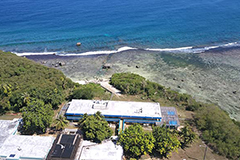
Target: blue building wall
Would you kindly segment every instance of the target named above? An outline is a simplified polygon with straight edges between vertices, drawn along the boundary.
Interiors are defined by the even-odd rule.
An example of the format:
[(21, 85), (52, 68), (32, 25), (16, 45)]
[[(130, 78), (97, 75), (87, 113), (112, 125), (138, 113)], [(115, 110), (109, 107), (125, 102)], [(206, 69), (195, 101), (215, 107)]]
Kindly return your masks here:
[[(148, 117), (132, 116), (115, 115), (102, 115), (105, 117), (106, 121), (113, 122), (119, 122), (120, 119), (124, 120), (124, 122), (131, 123), (145, 123), (154, 124), (156, 122), (161, 122), (162, 117)], [(81, 119), (81, 116), (84, 114), (71, 114), (65, 113), (66, 117), (68, 120), (72, 120), (77, 121)]]

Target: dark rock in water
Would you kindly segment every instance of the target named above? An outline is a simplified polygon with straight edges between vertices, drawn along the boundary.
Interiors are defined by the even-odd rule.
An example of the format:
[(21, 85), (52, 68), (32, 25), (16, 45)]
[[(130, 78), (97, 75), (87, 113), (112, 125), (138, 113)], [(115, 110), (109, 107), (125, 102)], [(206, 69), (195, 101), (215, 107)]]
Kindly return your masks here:
[(132, 66), (128, 65), (126, 66), (130, 67)]
[(233, 94), (236, 94), (237, 92), (238, 91), (233, 91)]
[(181, 86), (178, 86), (178, 88), (181, 88)]
[(102, 69), (110, 69), (111, 68), (111, 64), (104, 64), (102, 67)]
[(137, 65), (136, 68), (140, 68), (141, 67)]
[(176, 80), (176, 78), (173, 78), (173, 80)]
[(60, 67), (61, 66), (65, 66), (67, 64), (64, 62), (59, 62)]
[(184, 80), (180, 80), (183, 82), (184, 82)]
[(200, 85), (199, 88), (202, 88)]

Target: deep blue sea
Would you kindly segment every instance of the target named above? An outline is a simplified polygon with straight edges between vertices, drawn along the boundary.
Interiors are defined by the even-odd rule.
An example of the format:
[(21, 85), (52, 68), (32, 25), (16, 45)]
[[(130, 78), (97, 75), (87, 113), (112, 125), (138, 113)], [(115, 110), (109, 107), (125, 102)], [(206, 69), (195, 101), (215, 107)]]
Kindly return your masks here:
[[(240, 38), (240, 0), (93, 0), (89, 1), (77, 0), (0, 0), (0, 50), (19, 52), (37, 52), (52, 51), (76, 53), (80, 53), (90, 51), (94, 51), (117, 50), (118, 48), (126, 46), (143, 49), (169, 48), (190, 47), (188, 46), (199, 47), (213, 46), (231, 43), (232, 44), (239, 44)], [(76, 46), (76, 42), (82, 42), (81, 48)]]

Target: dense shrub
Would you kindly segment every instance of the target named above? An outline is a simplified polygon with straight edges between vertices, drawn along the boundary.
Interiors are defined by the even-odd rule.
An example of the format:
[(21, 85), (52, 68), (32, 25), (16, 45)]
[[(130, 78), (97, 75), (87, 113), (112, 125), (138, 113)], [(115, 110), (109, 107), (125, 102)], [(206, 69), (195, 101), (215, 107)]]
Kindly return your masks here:
[(104, 95), (105, 91), (99, 84), (90, 83), (85, 85), (80, 85), (76, 88), (75, 88), (70, 96), (70, 100), (73, 99), (93, 99), (95, 97), (102, 97), (100, 96)]
[(143, 77), (139, 75), (131, 73), (116, 73), (112, 75), (110, 83), (115, 87), (123, 92), (123, 93), (133, 95), (137, 94), (141, 94), (145, 96), (153, 101), (157, 101), (159, 98), (163, 98), (167, 100), (177, 104), (178, 105), (184, 106), (187, 110), (194, 111), (198, 109), (201, 105), (200, 103), (195, 101), (190, 95), (185, 94), (181, 94), (177, 92), (153, 82), (147, 80)]
[(205, 141), (222, 155), (229, 157), (227, 158), (237, 159), (237, 157), (240, 157), (240, 130), (238, 126), (234, 124), (234, 123), (225, 112), (216, 107), (212, 106), (207, 106), (209, 107), (202, 107), (197, 113), (195, 117), (197, 126), (202, 132), (202, 137)]
[(146, 85), (146, 81), (145, 78), (136, 74), (130, 73), (116, 73), (112, 75), (110, 83), (118, 89), (122, 91), (122, 92), (127, 94), (134, 95), (142, 93), (142, 92)]

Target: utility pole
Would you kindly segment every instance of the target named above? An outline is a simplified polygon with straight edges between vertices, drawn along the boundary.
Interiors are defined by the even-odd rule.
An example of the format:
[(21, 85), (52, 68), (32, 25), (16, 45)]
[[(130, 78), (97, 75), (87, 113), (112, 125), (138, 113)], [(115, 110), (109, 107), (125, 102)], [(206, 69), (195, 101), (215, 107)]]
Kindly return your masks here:
[(206, 147), (205, 148), (204, 156), (203, 160), (205, 160), (207, 151), (207, 145), (205, 144)]

